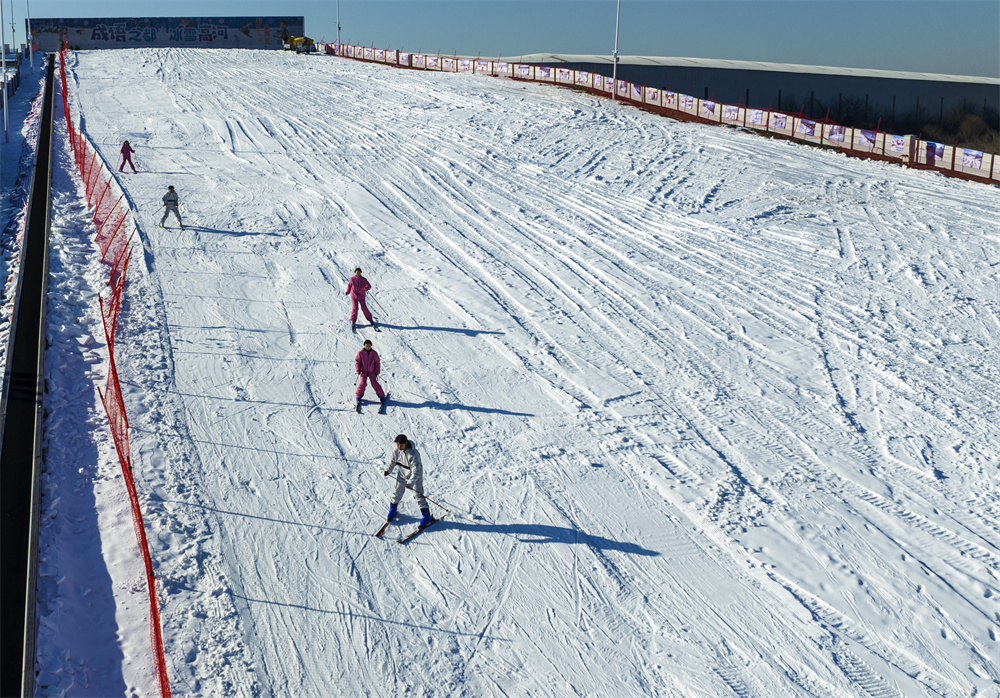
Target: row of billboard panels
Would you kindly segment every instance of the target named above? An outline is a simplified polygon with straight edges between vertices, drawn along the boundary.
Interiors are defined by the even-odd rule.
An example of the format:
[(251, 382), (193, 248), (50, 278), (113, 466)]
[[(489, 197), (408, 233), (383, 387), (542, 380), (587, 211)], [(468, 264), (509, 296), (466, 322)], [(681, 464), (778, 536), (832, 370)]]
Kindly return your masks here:
[[(907, 165), (942, 169), (1000, 182), (1000, 159), (992, 154), (923, 140), (911, 135), (896, 135), (883, 132), (853, 128), (825, 121), (810, 120), (799, 115), (714, 102), (679, 93), (618, 80), (616, 96), (633, 103), (691, 119), (754, 129), (782, 135), (801, 141), (841, 148), (849, 151), (895, 159)], [(496, 76), (574, 86), (609, 95), (616, 91), (615, 81), (610, 77), (596, 73), (549, 66), (425, 54), (358, 46), (319, 45), (320, 50), (329, 54), (417, 69), (451, 72), (473, 72)]]

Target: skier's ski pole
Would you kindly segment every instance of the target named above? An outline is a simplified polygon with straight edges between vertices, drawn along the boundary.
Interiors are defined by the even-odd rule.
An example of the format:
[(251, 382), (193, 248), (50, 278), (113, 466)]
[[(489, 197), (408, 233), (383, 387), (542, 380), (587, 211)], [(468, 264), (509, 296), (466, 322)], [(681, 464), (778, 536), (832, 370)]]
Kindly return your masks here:
[[(448, 513), (452, 513), (451, 510), (422, 493), (417, 493), (420, 494), (428, 501), (436, 505), (443, 510)], [(408, 485), (405, 485), (407, 489), (417, 492), (416, 489)]]
[(429, 497), (424, 494), (419, 492), (414, 488), (407, 484), (397, 475), (397, 482), (402, 482), (407, 489), (411, 490), (420, 494), (428, 501), (434, 504), (448, 513), (452, 513), (452, 511), (438, 502)]
[(380, 308), (385, 316), (388, 316), (388, 314), (370, 291), (367, 295), (371, 296), (373, 301), (375, 301), (376, 305)]

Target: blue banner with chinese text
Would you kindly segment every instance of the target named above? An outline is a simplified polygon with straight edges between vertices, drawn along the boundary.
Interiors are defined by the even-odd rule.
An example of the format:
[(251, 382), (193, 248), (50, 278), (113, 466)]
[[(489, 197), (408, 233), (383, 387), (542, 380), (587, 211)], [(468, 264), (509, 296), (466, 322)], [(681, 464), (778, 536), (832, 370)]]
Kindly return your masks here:
[(304, 35), (304, 17), (198, 17), (174, 18), (32, 18), (30, 25), (40, 51), (57, 52), (64, 39), (72, 50), (151, 47), (251, 48), (262, 49), (282, 49), (285, 37)]

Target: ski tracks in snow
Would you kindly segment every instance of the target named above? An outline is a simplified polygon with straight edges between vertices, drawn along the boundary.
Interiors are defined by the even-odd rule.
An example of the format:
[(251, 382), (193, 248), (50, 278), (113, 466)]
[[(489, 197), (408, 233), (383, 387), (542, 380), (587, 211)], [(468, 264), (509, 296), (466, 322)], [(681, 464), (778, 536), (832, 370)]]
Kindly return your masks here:
[[(168, 182), (180, 190), (186, 231), (142, 229), (147, 272), (130, 283), (150, 292), (123, 319), (136, 349), (126, 350), (139, 461), (164, 505), (151, 516), (164, 583), (168, 667), (192, 693), (360, 695), (415, 689), (427, 695), (692, 695), (959, 695), (994, 685), (1000, 550), (995, 469), (998, 306), (993, 190), (720, 129), (677, 123), (571, 91), (465, 75), (432, 75), (279, 53), (143, 50), (81, 54), (75, 71), (88, 132), (111, 155), (123, 123), (144, 123), (149, 137), (137, 145), (150, 171), (121, 179), (142, 215), (154, 209)], [(404, 548), (371, 538), (389, 498), (381, 460), (400, 430), (414, 438), (428, 466), (428, 494), (449, 503), (456, 514)], [(353, 357), (364, 338), (374, 339), (392, 401), (386, 416), (352, 411)], [(383, 332), (349, 332), (344, 286), (355, 265), (374, 283)], [(108, 101), (87, 86), (105, 71), (123, 74)], [(412, 499), (405, 499), (399, 527), (413, 525)]]

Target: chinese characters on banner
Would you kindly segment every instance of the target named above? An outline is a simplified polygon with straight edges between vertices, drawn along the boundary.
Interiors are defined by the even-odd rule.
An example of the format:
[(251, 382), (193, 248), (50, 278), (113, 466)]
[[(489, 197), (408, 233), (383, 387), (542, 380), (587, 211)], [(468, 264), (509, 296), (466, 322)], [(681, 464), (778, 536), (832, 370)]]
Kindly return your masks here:
[(304, 17), (240, 17), (78, 18), (32, 19), (30, 23), (39, 50), (54, 52), (60, 49), (63, 34), (71, 47), (83, 50), (115, 48), (160, 47), (254, 48), (282, 49), (285, 38), (304, 35)]

